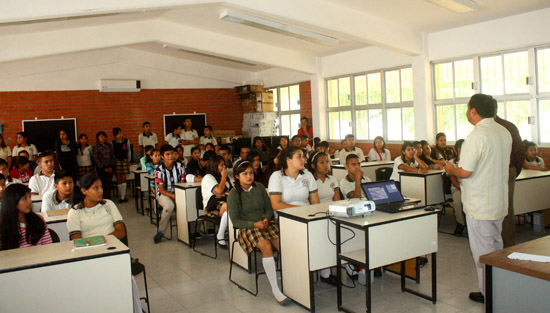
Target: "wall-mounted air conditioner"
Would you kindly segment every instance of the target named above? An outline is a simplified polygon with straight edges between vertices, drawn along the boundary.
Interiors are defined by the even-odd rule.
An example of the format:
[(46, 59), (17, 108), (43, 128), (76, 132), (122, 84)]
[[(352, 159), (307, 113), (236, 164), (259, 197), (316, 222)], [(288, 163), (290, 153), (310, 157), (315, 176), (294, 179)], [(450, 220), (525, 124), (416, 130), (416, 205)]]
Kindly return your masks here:
[(120, 79), (100, 79), (100, 86), (99, 91), (102, 92), (139, 92), (141, 89), (141, 84), (140, 80)]

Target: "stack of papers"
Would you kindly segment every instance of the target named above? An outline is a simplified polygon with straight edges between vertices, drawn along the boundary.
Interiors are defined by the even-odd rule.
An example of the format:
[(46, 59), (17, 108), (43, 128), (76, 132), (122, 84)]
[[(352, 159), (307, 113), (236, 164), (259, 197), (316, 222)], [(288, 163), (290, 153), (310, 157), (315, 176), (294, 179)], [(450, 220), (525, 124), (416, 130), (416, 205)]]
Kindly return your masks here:
[(515, 252), (508, 255), (508, 259), (513, 259), (530, 261), (541, 262), (550, 263), (550, 256), (537, 255), (524, 253)]

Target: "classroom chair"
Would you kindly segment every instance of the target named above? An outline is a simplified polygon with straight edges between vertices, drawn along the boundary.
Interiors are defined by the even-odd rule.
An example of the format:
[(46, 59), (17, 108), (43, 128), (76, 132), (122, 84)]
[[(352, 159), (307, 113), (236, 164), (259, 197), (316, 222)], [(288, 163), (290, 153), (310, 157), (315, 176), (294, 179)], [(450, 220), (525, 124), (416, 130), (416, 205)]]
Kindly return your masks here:
[(52, 243), (59, 243), (60, 241), (60, 237), (58, 235), (53, 229), (49, 228), (48, 229), (48, 230), (50, 234), (52, 241)]
[[(135, 189), (137, 193), (135, 201), (136, 212), (141, 213), (143, 217), (145, 214), (144, 199), (144, 195), (147, 195), (148, 199), (147, 199), (149, 204), (150, 204), (150, 189), (149, 180), (144, 176), (146, 175), (139, 175), (139, 181), (138, 181), (134, 178), (134, 182), (135, 180), (137, 185)], [(148, 213), (150, 213), (150, 207), (151, 209), (150, 205), (148, 208)], [(136, 176), (139, 174), (134, 174), (134, 177)], [(140, 207), (141, 205), (141, 209), (140, 211)], [(139, 202), (138, 200), (139, 197)]]
[(203, 210), (203, 201), (202, 192), (201, 188), (196, 188), (196, 208), (198, 217), (195, 222), (195, 227), (191, 241), (191, 245), (194, 251), (202, 255), (216, 260), (218, 255), (217, 250), (217, 240), (216, 235), (214, 235), (214, 251), (214, 256), (207, 254), (196, 249), (196, 243), (197, 239), (195, 235), (198, 233), (198, 227), (199, 223), (210, 224), (214, 225), (214, 234), (216, 233), (216, 228), (219, 228), (221, 220), (221, 217), (212, 217), (205, 214), (200, 215), (200, 211)]
[[(258, 248), (254, 248), (252, 252), (254, 259), (254, 264), (255, 286), (255, 290), (253, 291), (240, 284), (236, 281), (232, 279), (232, 271), (234, 262), (233, 259), (235, 248), (235, 244), (238, 243), (238, 228), (234, 227), (233, 230), (235, 239), (232, 244), (230, 256), (230, 264), (229, 279), (231, 283), (235, 284), (238, 288), (247, 292), (256, 297), (258, 293), (258, 279), (260, 275), (264, 275), (265, 271), (258, 272), (257, 253), (262, 253)], [(275, 258), (277, 271), (280, 271), (279, 265), (279, 261), (280, 255), (277, 251), (274, 251), (274, 256)], [(281, 286), (283, 278), (281, 274)], [(238, 248), (242, 249), (239, 243)]]
[(393, 168), (391, 167), (380, 167), (375, 170), (376, 181), (389, 180), (393, 172)]

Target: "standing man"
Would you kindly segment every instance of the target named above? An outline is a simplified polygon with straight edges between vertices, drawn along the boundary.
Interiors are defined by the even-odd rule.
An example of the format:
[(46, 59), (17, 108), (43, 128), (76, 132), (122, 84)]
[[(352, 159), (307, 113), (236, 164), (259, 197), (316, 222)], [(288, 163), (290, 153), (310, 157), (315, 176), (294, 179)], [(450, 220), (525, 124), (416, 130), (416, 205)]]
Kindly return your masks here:
[(151, 131), (151, 126), (150, 122), (147, 121), (142, 124), (143, 131), (139, 134), (138, 138), (138, 142), (142, 153), (142, 156), (146, 156), (144, 150), (145, 146), (150, 145), (156, 148), (158, 141), (157, 135)]
[(496, 113), (499, 105), (494, 100), (495, 112), (495, 121), (507, 129), (512, 137), (512, 144), (509, 167), (508, 190), (508, 213), (503, 222), (502, 231), (503, 247), (506, 248), (516, 244), (516, 230), (515, 228), (513, 199), (515, 187), (515, 182), (516, 178), (520, 173), (525, 160), (525, 149), (517, 127), (512, 123), (499, 117)]
[(309, 124), (309, 119), (306, 117), (302, 117), (300, 121), (300, 128), (298, 131), (297, 135), (302, 136), (307, 136), (309, 140), (309, 145), (312, 146), (313, 146), (313, 132), (312, 128)]
[(460, 160), (456, 168), (448, 161), (445, 166), (446, 172), (461, 179), (463, 210), (467, 218), (467, 223), (470, 247), (477, 271), (479, 292), (471, 292), (468, 297), (474, 301), (484, 303), (484, 270), (479, 261), (480, 256), (503, 248), (501, 232), (503, 219), (508, 213), (508, 168), (512, 144), (511, 134), (494, 120), (495, 112), (494, 99), (490, 96), (482, 94), (477, 94), (471, 97), (466, 114), (469, 122), (475, 126), (474, 130), (468, 135), (462, 147)]
[(194, 129), (192, 129), (192, 119), (188, 117), (184, 119), (184, 128), (181, 135), (181, 144), (183, 145), (184, 151), (183, 156), (190, 160), (191, 158), (191, 149), (196, 146), (199, 142), (199, 137), (197, 131)]

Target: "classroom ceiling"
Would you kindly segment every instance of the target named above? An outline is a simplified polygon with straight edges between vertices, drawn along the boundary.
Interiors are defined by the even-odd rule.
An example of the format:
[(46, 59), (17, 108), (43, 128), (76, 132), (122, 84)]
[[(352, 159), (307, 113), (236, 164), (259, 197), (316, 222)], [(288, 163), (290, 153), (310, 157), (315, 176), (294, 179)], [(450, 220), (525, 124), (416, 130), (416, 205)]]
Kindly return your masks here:
[[(455, 13), (422, 0), (280, 0), (274, 1), (228, 0), (223, 2), (212, 0), (136, 0), (102, 1), (97, 2), (86, 0), (75, 2), (56, 0), (65, 6), (50, 5), (44, 11), (27, 9), (22, 1), (21, 7), (0, 7), (0, 47), (0, 63), (19, 60), (99, 49), (126, 47), (169, 56), (254, 72), (276, 67), (285, 68), (311, 74), (316, 71), (317, 58), (373, 45), (412, 55), (419, 54), (423, 50), (422, 33), (433, 32), (549, 7), (550, 0), (477, 0), (479, 7), (478, 11), (462, 14)], [(220, 20), (220, 13), (227, 8), (336, 38), (340, 41), (334, 46), (322, 45), (244, 25)], [(178, 50), (167, 49), (163, 46), (169, 46)]]

